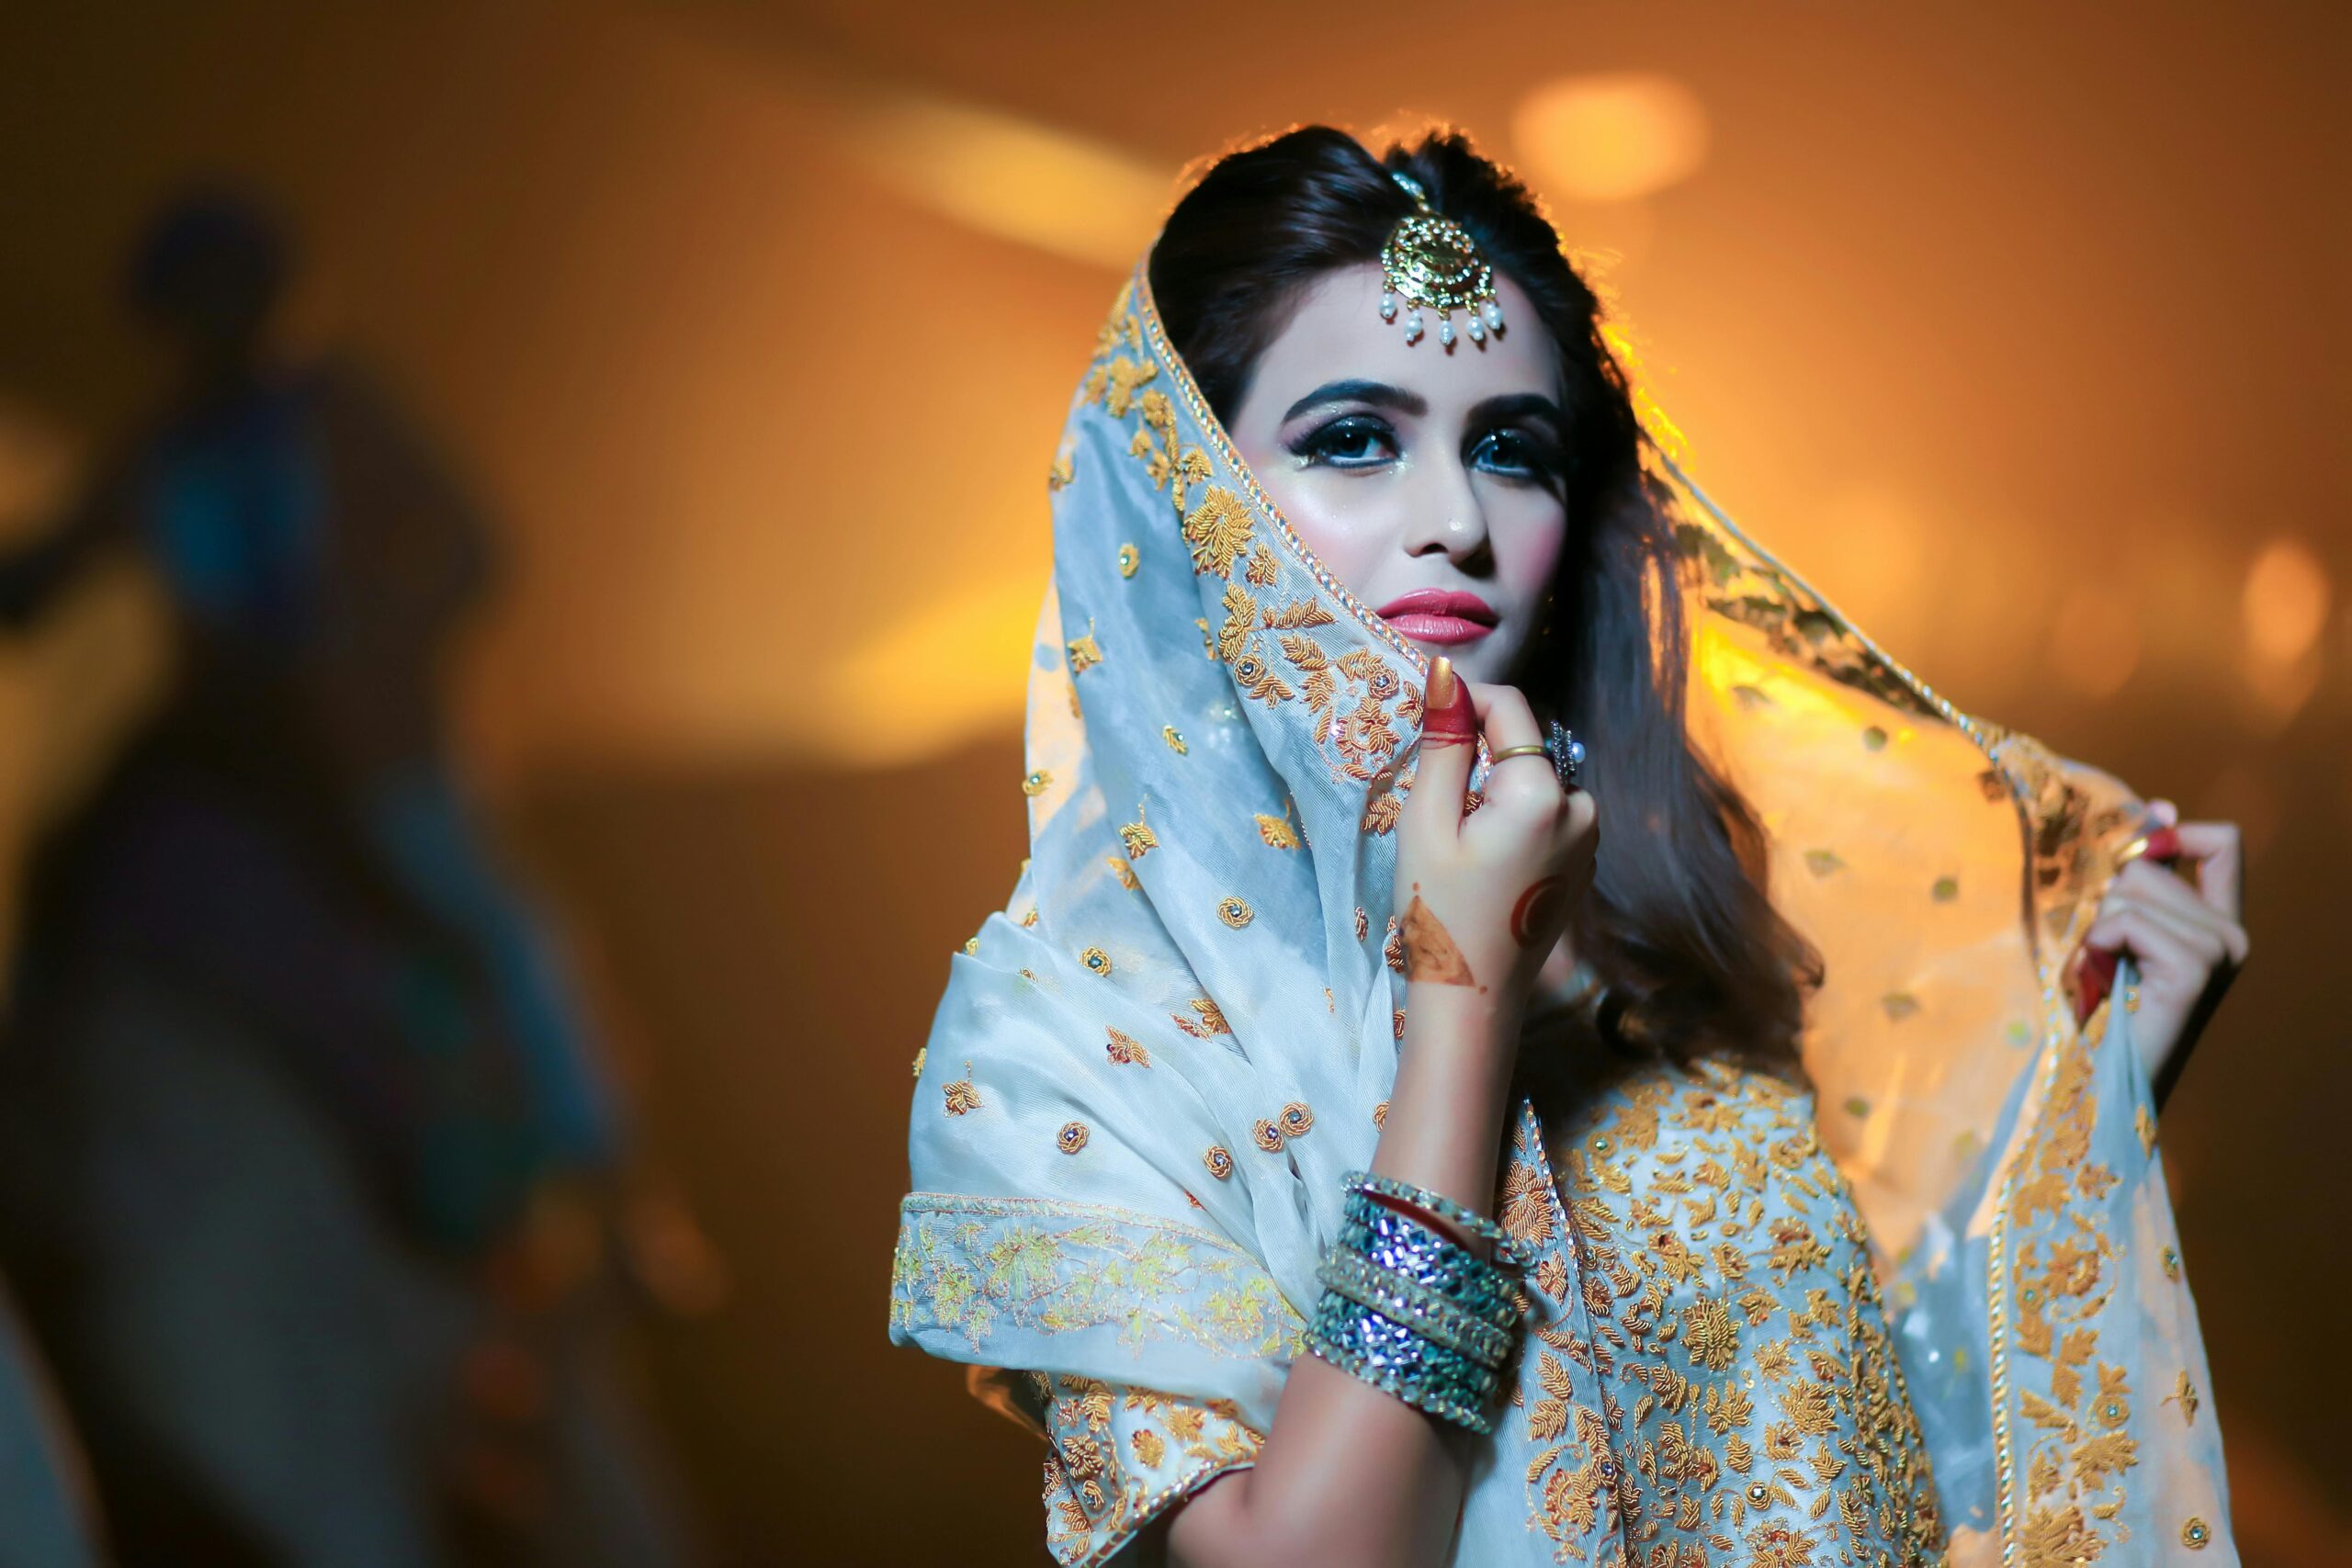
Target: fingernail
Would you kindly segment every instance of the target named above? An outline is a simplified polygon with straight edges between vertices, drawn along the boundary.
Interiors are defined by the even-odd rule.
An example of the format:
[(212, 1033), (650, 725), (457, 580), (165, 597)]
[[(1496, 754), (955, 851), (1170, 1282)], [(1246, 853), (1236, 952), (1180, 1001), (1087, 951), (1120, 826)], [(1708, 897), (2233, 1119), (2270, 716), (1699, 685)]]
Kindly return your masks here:
[(2086, 943), (2077, 953), (2071, 975), (2076, 1023), (2084, 1021), (2110, 990), (2120, 960), (2120, 949)]
[(2182, 852), (2177, 829), (2170, 825), (2154, 829), (2146, 835), (2144, 857), (2165, 862), (2177, 858)]
[(1476, 711), (1465, 684), (1454, 672), (1448, 657), (1440, 655), (1431, 663), (1425, 699), (1424, 741), (1435, 741), (1442, 744), (1474, 740), (1477, 731)]

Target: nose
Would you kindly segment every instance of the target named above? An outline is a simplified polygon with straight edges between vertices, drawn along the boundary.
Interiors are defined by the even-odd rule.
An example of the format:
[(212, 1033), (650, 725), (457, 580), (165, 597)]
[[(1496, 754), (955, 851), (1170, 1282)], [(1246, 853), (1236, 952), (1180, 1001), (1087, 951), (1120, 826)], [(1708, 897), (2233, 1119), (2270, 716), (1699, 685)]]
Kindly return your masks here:
[(1449, 455), (1417, 465), (1407, 502), (1408, 519), (1402, 542), (1407, 554), (1417, 557), (1440, 552), (1447, 554), (1459, 568), (1473, 569), (1487, 551), (1490, 540), (1481, 501), (1467, 468), (1456, 455)]

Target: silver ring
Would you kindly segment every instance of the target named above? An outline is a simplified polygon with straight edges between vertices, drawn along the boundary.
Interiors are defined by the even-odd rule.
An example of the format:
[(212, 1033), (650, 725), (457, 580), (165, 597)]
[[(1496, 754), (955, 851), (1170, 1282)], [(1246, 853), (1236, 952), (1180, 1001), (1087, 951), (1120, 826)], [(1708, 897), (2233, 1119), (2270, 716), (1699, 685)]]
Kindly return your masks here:
[(1573, 732), (1558, 720), (1554, 719), (1548, 722), (1546, 738), (1542, 748), (1549, 756), (1563, 789), (1573, 789), (1578, 786), (1578, 776), (1587, 755), (1587, 750), (1583, 742), (1575, 737)]

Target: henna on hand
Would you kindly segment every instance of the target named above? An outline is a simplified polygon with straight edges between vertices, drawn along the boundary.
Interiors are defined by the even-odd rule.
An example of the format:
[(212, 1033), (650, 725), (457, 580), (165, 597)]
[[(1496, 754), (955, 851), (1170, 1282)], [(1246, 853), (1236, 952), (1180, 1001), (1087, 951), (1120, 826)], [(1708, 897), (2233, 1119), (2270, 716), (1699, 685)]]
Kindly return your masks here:
[(1567, 896), (1567, 884), (1564, 876), (1553, 875), (1539, 879), (1524, 890), (1514, 906), (1510, 918), (1510, 927), (1512, 937), (1522, 948), (1533, 945), (1551, 926)]
[(1407, 979), (1443, 985), (1475, 987), (1477, 983), (1464, 954), (1435, 913), (1416, 894), (1412, 898), (1399, 926), (1405, 946)]

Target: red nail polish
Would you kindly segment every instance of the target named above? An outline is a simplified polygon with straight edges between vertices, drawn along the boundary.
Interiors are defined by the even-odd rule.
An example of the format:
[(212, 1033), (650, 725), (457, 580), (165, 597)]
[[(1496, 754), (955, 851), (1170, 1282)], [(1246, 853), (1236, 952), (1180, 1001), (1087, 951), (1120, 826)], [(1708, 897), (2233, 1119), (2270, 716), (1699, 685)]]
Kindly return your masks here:
[(2086, 944), (2078, 949), (2068, 977), (2072, 989), (2077, 1025), (2083, 1023), (2110, 990), (2120, 961), (2120, 950)]
[(2146, 835), (2144, 857), (2160, 861), (2170, 861), (2179, 857), (2181, 847), (2177, 828), (2166, 826), (2154, 829)]
[(1431, 662), (1425, 700), (1423, 743), (1451, 744), (1474, 742), (1478, 732), (1476, 710), (1466, 685), (1453, 671), (1449, 658), (1441, 655)]

